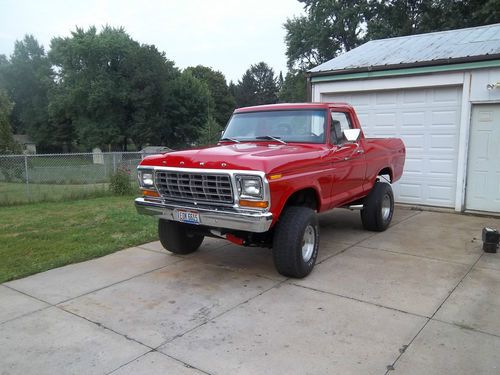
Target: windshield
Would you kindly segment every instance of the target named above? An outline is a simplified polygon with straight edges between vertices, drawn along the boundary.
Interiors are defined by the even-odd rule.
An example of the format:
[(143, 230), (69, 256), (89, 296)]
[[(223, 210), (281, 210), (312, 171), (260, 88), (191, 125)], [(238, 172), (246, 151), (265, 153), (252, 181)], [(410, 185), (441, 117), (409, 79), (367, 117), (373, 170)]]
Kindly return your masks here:
[(281, 110), (279, 111), (269, 111), (259, 112), (237, 113), (233, 115), (223, 135), (223, 138), (240, 141), (258, 141), (278, 139), (285, 142), (318, 143), (324, 143), (325, 139), (325, 128), (326, 118), (324, 110)]

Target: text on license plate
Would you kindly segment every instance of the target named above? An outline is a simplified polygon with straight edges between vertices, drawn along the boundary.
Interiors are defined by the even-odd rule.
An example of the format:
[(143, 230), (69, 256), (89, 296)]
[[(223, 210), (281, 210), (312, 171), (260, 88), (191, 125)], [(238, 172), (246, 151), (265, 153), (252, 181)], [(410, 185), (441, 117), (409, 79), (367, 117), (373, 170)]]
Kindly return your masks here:
[(198, 212), (181, 210), (177, 210), (177, 220), (181, 222), (193, 224), (200, 224), (200, 219), (199, 214)]

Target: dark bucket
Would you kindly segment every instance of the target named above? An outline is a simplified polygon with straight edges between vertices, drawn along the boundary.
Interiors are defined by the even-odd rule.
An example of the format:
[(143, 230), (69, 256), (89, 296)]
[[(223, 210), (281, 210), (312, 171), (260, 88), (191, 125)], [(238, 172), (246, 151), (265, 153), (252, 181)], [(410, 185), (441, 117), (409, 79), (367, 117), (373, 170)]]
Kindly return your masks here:
[(482, 231), (483, 249), (485, 252), (490, 253), (497, 253), (498, 245), (499, 247), (500, 237), (500, 233), (498, 230), (491, 228), (485, 227)]

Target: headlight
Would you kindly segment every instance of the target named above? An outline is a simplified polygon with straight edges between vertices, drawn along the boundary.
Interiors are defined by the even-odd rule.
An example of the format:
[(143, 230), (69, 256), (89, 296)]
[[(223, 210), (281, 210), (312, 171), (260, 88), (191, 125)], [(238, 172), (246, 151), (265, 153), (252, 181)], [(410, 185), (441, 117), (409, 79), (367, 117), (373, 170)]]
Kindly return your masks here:
[(263, 199), (263, 188), (262, 181), (260, 177), (250, 176), (237, 176), (237, 185), (239, 197), (245, 199)]
[(140, 186), (146, 188), (150, 188), (154, 187), (154, 174), (153, 170), (140, 170), (138, 173), (139, 180)]

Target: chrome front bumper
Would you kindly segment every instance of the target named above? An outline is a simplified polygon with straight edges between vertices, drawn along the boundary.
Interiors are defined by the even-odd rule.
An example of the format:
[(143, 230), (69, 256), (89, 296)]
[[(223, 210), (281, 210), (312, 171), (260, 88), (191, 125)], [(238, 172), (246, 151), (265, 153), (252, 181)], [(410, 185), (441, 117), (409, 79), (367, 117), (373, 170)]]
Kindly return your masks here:
[(197, 206), (187, 204), (173, 203), (166, 203), (150, 201), (143, 198), (135, 198), (135, 205), (138, 213), (146, 215), (155, 216), (162, 219), (177, 221), (176, 210), (184, 210), (195, 211), (199, 213), (201, 225), (218, 228), (238, 230), (259, 233), (266, 232), (270, 228), (272, 221), (272, 213), (268, 212), (237, 211), (233, 208), (204, 208)]

